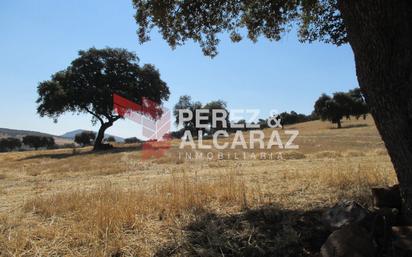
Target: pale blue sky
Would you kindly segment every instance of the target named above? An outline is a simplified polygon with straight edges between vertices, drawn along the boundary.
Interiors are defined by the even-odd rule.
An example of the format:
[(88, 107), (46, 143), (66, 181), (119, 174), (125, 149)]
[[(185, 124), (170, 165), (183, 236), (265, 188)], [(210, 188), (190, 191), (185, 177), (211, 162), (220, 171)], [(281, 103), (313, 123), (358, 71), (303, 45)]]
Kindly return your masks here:
[[(312, 111), (314, 102), (321, 93), (329, 93), (351, 89), (357, 85), (352, 51), (349, 46), (338, 47), (321, 43), (309, 44), (300, 44), (294, 33), (288, 34), (279, 42), (270, 42), (262, 38), (255, 44), (247, 40), (234, 44), (224, 35), (219, 48), (219, 55), (213, 59), (204, 56), (197, 45), (189, 43), (173, 51), (158, 34), (154, 33), (151, 41), (141, 46), (138, 42), (131, 0), (74, 0), (68, 1), (46, 0), (5, 0), (0, 2), (0, 82), (2, 99), (0, 103), (0, 127), (41, 131), (59, 135), (74, 129), (93, 129), (88, 115), (63, 115), (56, 124), (49, 118), (40, 118), (36, 113), (37, 86), (40, 81), (49, 79), (51, 74), (67, 67), (77, 55), (78, 50), (93, 47), (121, 47), (136, 52), (142, 63), (152, 63), (159, 69), (163, 80), (170, 86), (171, 96), (165, 106), (173, 107), (180, 95), (189, 94), (193, 99), (203, 102), (218, 99), (226, 100), (230, 108), (249, 108), (262, 110), (262, 116), (267, 116), (270, 109), (308, 113)], [(138, 135), (139, 126), (130, 121), (119, 121), (107, 132), (125, 137)]]

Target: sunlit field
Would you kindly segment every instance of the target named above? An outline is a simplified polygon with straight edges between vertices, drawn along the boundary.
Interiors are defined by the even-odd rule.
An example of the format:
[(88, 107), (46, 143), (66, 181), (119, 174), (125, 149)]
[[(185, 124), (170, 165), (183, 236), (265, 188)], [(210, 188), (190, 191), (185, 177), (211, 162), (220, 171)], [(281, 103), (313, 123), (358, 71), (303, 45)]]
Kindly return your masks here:
[[(396, 183), (395, 173), (372, 120), (344, 120), (342, 129), (335, 129), (333, 124), (315, 121), (292, 125), (286, 129), (297, 129), (300, 133), (295, 143), (300, 149), (288, 150), (271, 149), (277, 158), (267, 159), (194, 159), (179, 158), (178, 141), (173, 141), (171, 149), (162, 158), (145, 160), (141, 158), (141, 145), (118, 145), (116, 149), (109, 152), (93, 153), (88, 148), (7, 153), (0, 154), (0, 256), (295, 256), (316, 256), (327, 235), (320, 221), (322, 211), (343, 199), (352, 199), (371, 207), (370, 187), (380, 185), (391, 185)], [(270, 135), (272, 129), (266, 129), (265, 134)], [(231, 138), (221, 139), (230, 142)]]

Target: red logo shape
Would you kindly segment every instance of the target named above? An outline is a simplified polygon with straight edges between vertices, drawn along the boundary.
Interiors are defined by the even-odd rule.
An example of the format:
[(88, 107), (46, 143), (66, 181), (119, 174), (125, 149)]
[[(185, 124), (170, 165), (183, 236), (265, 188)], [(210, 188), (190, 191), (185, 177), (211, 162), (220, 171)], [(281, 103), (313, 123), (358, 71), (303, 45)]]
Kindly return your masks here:
[(170, 110), (161, 106), (155, 102), (147, 98), (142, 98), (140, 105), (116, 94), (113, 94), (114, 111), (119, 115), (125, 118), (127, 118), (141, 125), (142, 125), (142, 135), (148, 139), (142, 146), (142, 158), (147, 159), (152, 157), (157, 158), (164, 156), (166, 152), (170, 147), (170, 142), (171, 138), (168, 136), (170, 131), (171, 123), (171, 115)]

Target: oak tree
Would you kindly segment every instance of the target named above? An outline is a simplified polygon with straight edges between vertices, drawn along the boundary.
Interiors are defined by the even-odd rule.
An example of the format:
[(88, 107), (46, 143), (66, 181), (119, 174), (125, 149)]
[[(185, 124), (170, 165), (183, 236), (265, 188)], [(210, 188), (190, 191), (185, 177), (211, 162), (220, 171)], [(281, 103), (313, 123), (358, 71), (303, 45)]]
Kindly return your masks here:
[(92, 145), (96, 137), (96, 133), (91, 131), (83, 131), (80, 133), (76, 134), (74, 140), (75, 142), (83, 147), (85, 146)]
[(0, 141), (0, 152), (5, 151), (12, 151), (21, 147), (22, 145), (22, 143), (20, 139), (16, 138), (1, 138)]
[[(79, 51), (79, 57), (74, 60), (67, 68), (52, 75), (51, 79), (40, 83), (38, 87), (38, 91), (39, 97), (37, 101), (38, 105), (37, 111), (42, 116), (46, 116), (54, 118), (56, 122), (58, 117), (67, 112), (82, 113), (92, 114), (92, 123), (100, 122), (100, 128), (94, 143), (94, 150), (99, 150), (108, 148), (102, 143), (106, 129), (112, 126), (114, 122), (124, 117), (115, 112), (113, 104), (113, 94), (118, 94), (140, 105), (143, 97), (149, 99), (160, 106), (169, 96), (169, 89), (166, 84), (160, 77), (159, 71), (152, 65), (147, 65), (139, 66), (138, 62), (138, 58), (135, 54), (124, 49), (112, 48), (99, 49), (91, 48), (86, 51)], [(151, 113), (152, 118), (158, 118), (161, 114), (161, 107), (157, 111)]]
[(28, 135), (23, 137), (22, 141), (24, 145), (34, 148), (36, 150), (41, 147), (47, 148), (51, 148), (55, 146), (55, 141), (53, 137), (49, 137), (30, 135)]

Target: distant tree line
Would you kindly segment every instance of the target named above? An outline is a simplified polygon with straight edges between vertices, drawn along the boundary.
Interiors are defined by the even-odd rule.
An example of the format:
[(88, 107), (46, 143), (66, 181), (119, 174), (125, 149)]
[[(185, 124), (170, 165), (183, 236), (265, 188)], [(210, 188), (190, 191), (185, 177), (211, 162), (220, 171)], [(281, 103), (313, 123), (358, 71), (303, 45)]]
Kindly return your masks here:
[[(92, 131), (83, 131), (81, 132), (76, 134), (74, 138), (74, 142), (81, 146), (81, 147), (90, 146), (94, 144), (96, 139), (96, 133)], [(116, 142), (116, 140), (114, 136), (109, 136), (103, 140), (106, 142), (112, 143)]]
[[(204, 104), (198, 101), (192, 101), (191, 96), (185, 95), (180, 97), (178, 103), (174, 107), (173, 113), (175, 117), (176, 124), (182, 123), (184, 127), (177, 131), (169, 133), (171, 137), (179, 138), (179, 137), (183, 136), (184, 131), (188, 130), (191, 131), (192, 135), (198, 135), (199, 131), (201, 134), (208, 133), (214, 133), (215, 131), (223, 129), (223, 125), (224, 125), (222, 121), (216, 121), (216, 124), (212, 124), (212, 115), (213, 111), (217, 112), (217, 116), (225, 120), (228, 125), (229, 123), (229, 113), (226, 102), (222, 100), (217, 100)], [(202, 120), (197, 121), (195, 113), (198, 110), (207, 110), (209, 114), (208, 119)], [(189, 110), (193, 114), (189, 120), (189, 116), (180, 117), (179, 110)], [(203, 125), (209, 125), (210, 129), (199, 128), (195, 126), (197, 122)], [(180, 122), (180, 118), (186, 118), (185, 121)]]
[(132, 138), (127, 138), (123, 141), (127, 144), (140, 143), (143, 141), (135, 137), (130, 137)]
[[(0, 152), (6, 152), (20, 150), (27, 150), (22, 147), (25, 146), (37, 150), (40, 148), (50, 149), (65, 148), (74, 148), (77, 146), (73, 143), (69, 143), (65, 144), (59, 146), (55, 144), (55, 141), (53, 137), (41, 136), (27, 135), (21, 139), (12, 137), (4, 138), (0, 138)], [(96, 137), (96, 133), (91, 131), (83, 131), (83, 132), (76, 134), (74, 140), (77, 144), (83, 147), (93, 145)], [(143, 142), (135, 137), (126, 139), (125, 138), (125, 143), (138, 143)], [(109, 136), (104, 140), (107, 142), (116, 142), (116, 138), (113, 136)]]
[(29, 136), (24, 136), (21, 141), (19, 138), (4, 138), (0, 139), (0, 150), (1, 152), (5, 152), (17, 150), (21, 150), (23, 146), (23, 145), (34, 149), (37, 150), (40, 148), (44, 148), (51, 149), (56, 147), (56, 145), (53, 137), (40, 136), (28, 135)]
[(96, 137), (96, 133), (91, 131), (83, 131), (83, 132), (76, 134), (74, 140), (75, 142), (83, 147), (86, 146), (93, 145), (94, 141)]
[(1, 152), (12, 151), (18, 149), (20, 149), (22, 145), (22, 142), (17, 138), (4, 138), (0, 139), (0, 150)]
[[(295, 124), (298, 123), (310, 121), (318, 119), (318, 118), (312, 111), (312, 114), (308, 115), (307, 115), (293, 111), (289, 112), (282, 112), (275, 118), (280, 119), (280, 123), (282, 126)], [(269, 127), (268, 124), (268, 119), (259, 119), (260, 128), (264, 129)]]
[[(205, 104), (198, 101), (192, 101), (191, 96), (185, 95), (180, 97), (178, 102), (175, 106), (173, 112), (176, 124), (183, 124), (183, 126), (180, 130), (171, 132), (168, 136), (175, 138), (179, 138), (183, 136), (185, 130), (191, 131), (192, 135), (198, 135), (199, 131), (202, 134), (211, 134), (218, 130), (225, 130), (230, 133), (236, 132), (238, 130), (262, 129), (269, 128), (268, 121), (271, 117), (253, 122), (248, 125), (245, 119), (229, 122), (230, 114), (228, 110), (226, 102), (222, 100), (215, 100)], [(280, 113), (276, 118), (281, 120), (281, 125), (286, 125), (318, 119), (315, 114), (307, 115), (291, 111), (290, 113), (286, 112)], [(196, 127), (196, 115), (193, 113), (200, 109), (208, 111), (209, 115), (209, 118), (198, 122), (201, 124), (205, 124), (210, 127), (207, 129), (201, 129)], [(179, 109), (187, 110), (190, 110), (193, 114), (190, 119), (180, 123)], [(212, 113), (213, 111), (217, 112), (217, 116), (223, 119), (224, 115), (227, 124), (228, 124), (227, 128), (223, 128), (221, 121), (216, 121), (216, 124), (213, 124), (212, 117)], [(243, 125), (241, 129), (234, 126), (231, 126), (231, 124)], [(255, 128), (249, 128), (251, 124)], [(189, 118), (188, 115), (182, 118)]]
[(38, 150), (38, 148), (46, 148), (50, 149), (54, 147), (55, 145), (55, 141), (53, 137), (33, 136), (28, 135), (28, 136), (23, 137), (23, 141), (22, 139), (23, 144), (30, 147), (36, 149), (34, 150)]
[[(343, 118), (350, 119), (351, 115), (358, 119), (362, 117), (365, 119), (368, 112), (367, 106), (359, 88), (355, 88), (346, 92), (335, 92), (332, 97), (323, 93), (315, 103), (313, 112), (308, 115), (293, 111), (279, 113), (275, 118), (280, 120), (280, 124), (283, 126), (320, 119), (330, 121), (337, 124), (337, 128), (341, 128), (341, 121)], [(203, 134), (210, 134), (218, 130), (222, 129), (222, 124), (218, 121), (213, 127), (211, 116), (212, 110), (220, 110), (221, 113), (225, 113), (228, 126), (225, 130), (228, 132), (234, 132), (240, 128), (231, 128), (229, 120), (229, 113), (226, 102), (222, 100), (217, 100), (204, 104), (198, 101), (192, 101), (191, 96), (185, 95), (180, 97), (178, 103), (175, 105), (173, 114), (174, 114), (176, 124), (182, 123), (184, 127), (179, 130), (171, 132), (167, 135), (173, 138), (179, 138), (183, 136), (185, 130), (189, 130), (194, 135), (198, 135), (199, 131)], [(189, 110), (193, 113), (200, 109), (205, 109), (209, 111), (209, 119), (205, 120), (199, 121), (200, 124), (208, 124), (210, 129), (202, 129), (196, 128), (196, 115), (192, 115), (191, 119), (183, 122), (178, 121), (180, 120), (179, 111), (180, 109)], [(244, 119), (232, 123), (246, 125), (239, 130), (250, 130), (249, 125), (259, 125), (251, 129), (262, 129), (269, 128), (268, 121), (274, 117), (269, 117), (266, 119), (262, 119), (248, 124)]]

